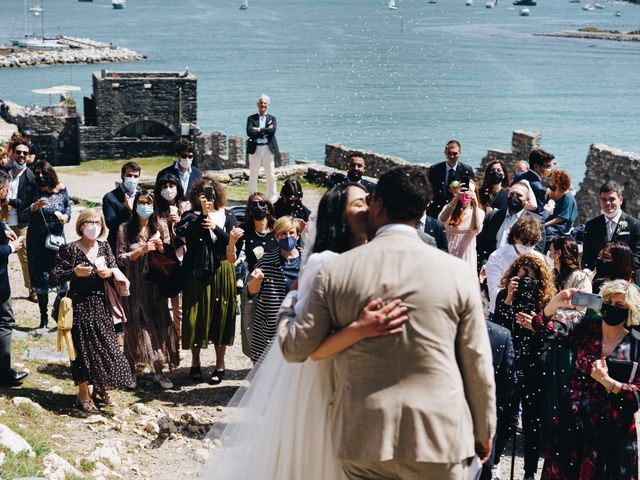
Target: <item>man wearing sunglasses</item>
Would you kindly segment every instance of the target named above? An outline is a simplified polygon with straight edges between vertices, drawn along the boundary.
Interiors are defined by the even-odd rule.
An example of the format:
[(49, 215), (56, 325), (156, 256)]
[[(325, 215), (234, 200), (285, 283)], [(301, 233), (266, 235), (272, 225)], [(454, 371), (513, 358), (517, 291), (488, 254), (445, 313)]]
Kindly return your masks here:
[(192, 143), (185, 139), (179, 139), (175, 145), (175, 160), (174, 164), (161, 170), (156, 177), (156, 185), (159, 179), (164, 177), (170, 173), (178, 177), (182, 185), (185, 197), (188, 198), (190, 190), (193, 184), (202, 176), (202, 172), (192, 164), (194, 159), (194, 148)]
[[(29, 215), (28, 208), (32, 190), (35, 189), (35, 178), (33, 172), (28, 167), (28, 160), (31, 151), (28, 143), (24, 140), (20, 140), (13, 145), (9, 175), (9, 188), (7, 198), (9, 207), (7, 224), (17, 237), (26, 237), (29, 220)], [(24, 285), (28, 292), (28, 299), (33, 302), (37, 302), (37, 296), (31, 287), (27, 260), (26, 247), (17, 251), (20, 262), (23, 276)]]

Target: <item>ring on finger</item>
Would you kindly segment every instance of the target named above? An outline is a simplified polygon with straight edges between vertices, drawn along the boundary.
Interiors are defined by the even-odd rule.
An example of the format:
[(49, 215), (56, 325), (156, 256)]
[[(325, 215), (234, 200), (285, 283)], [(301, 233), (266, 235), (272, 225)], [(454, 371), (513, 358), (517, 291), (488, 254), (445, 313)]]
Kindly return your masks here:
[(392, 321), (393, 320), (391, 316), (389, 315), (387, 315), (384, 320), (385, 323), (388, 323)]

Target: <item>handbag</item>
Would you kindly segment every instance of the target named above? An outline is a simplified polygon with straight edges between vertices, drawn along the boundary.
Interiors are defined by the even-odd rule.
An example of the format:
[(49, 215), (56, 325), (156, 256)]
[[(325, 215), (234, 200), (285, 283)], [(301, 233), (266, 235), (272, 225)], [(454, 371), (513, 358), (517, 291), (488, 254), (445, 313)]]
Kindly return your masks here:
[(179, 262), (175, 253), (175, 250), (167, 245), (166, 244), (164, 253), (157, 251), (148, 252), (148, 266), (165, 276), (169, 277), (179, 265)]
[(66, 345), (69, 355), (69, 359), (73, 362), (76, 358), (76, 353), (70, 331), (71, 331), (73, 324), (73, 308), (72, 301), (68, 296), (61, 299), (58, 311), (57, 324), (57, 351), (61, 352)]
[(182, 278), (182, 269), (181, 264), (176, 255), (175, 250), (166, 244), (164, 254), (154, 250), (148, 254), (148, 262), (149, 270), (146, 278), (157, 285), (160, 293), (163, 297), (170, 298), (176, 297), (182, 290), (183, 283)]
[(114, 324), (122, 323), (126, 323), (127, 319), (124, 309), (120, 300), (120, 296), (128, 296), (130, 282), (120, 270), (116, 268), (113, 271), (112, 282), (110, 278), (104, 282), (105, 296), (108, 309)]
[(48, 232), (48, 233), (45, 239), (45, 248), (55, 251), (58, 251), (62, 245), (66, 243), (65, 237), (62, 235), (58, 235), (52, 234), (49, 228), (45, 218), (44, 214), (40, 208), (40, 212), (42, 216), (44, 224)]

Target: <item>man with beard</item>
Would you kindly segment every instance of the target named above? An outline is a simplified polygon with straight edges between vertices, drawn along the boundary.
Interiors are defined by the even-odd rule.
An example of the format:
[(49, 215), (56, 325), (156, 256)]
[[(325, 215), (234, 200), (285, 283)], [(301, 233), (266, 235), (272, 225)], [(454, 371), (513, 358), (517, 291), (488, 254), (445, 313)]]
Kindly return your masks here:
[[(11, 292), (7, 267), (9, 255), (22, 249), (24, 240), (17, 237), (14, 233), (7, 229), (4, 223), (0, 221), (0, 386), (9, 386), (21, 383), (28, 374), (27, 372), (19, 372), (11, 369), (11, 338), (15, 320), (11, 304)], [(9, 193), (10, 179), (7, 173), (0, 171), (0, 201), (5, 202)]]
[[(522, 216), (531, 216), (541, 222), (542, 220), (540, 216), (524, 208), (529, 194), (529, 185), (525, 182), (519, 182), (512, 185), (507, 196), (507, 207), (498, 210), (494, 210), (489, 213), (485, 219), (482, 230), (477, 239), (478, 259), (479, 269), (483, 266), (491, 254), (497, 249), (507, 244), (507, 238), (512, 227)], [(537, 246), (541, 253), (544, 251), (545, 240), (544, 229), (542, 229), (542, 237)]]
[(359, 184), (365, 188), (369, 194), (373, 193), (375, 187), (374, 183), (363, 178), (363, 176), (366, 170), (366, 163), (364, 157), (359, 154), (355, 153), (349, 157), (349, 161), (347, 167), (346, 179), (343, 174), (336, 174), (336, 180), (332, 183), (337, 184), (343, 183), (348, 184)]

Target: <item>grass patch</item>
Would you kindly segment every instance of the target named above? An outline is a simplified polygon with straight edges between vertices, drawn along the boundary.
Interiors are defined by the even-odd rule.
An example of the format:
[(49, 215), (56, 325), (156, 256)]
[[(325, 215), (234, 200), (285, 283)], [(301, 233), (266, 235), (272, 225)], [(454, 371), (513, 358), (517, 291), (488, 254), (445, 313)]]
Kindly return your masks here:
[(156, 176), (161, 169), (170, 165), (176, 159), (171, 156), (156, 156), (155, 157), (124, 159), (111, 159), (95, 160), (84, 162), (77, 166), (61, 167), (55, 167), (63, 171), (67, 169), (75, 174), (109, 173), (119, 175), (121, 171), (121, 167), (129, 161), (133, 161), (139, 164), (142, 170), (143, 176)]
[[(235, 204), (239, 203), (244, 204), (248, 196), (248, 182), (243, 182), (242, 184), (225, 186), (225, 193), (227, 197), (227, 200)], [(309, 182), (303, 177), (298, 177), (304, 192), (314, 190), (322, 194), (328, 189), (324, 186)], [(266, 183), (262, 181), (258, 181), (258, 191), (262, 192), (266, 192)], [(278, 186), (281, 187), (282, 182), (278, 180)]]
[(4, 450), (5, 456), (5, 460), (0, 471), (0, 479), (7, 480), (23, 477), (42, 477), (42, 470), (38, 461), (34, 458), (30, 458), (26, 452), (15, 454), (8, 450)]
[(76, 197), (72, 197), (72, 199), (74, 206), (78, 206), (84, 208), (95, 208), (100, 206), (100, 204), (95, 202), (90, 201), (85, 199), (81, 199)]
[(89, 460), (85, 458), (80, 461), (80, 470), (87, 473), (92, 471), (95, 469), (96, 463), (95, 461)]
[(603, 33), (618, 34), (623, 33), (618, 30), (604, 29), (600, 29), (596, 27), (583, 27), (578, 29), (579, 32), (596, 33)]

